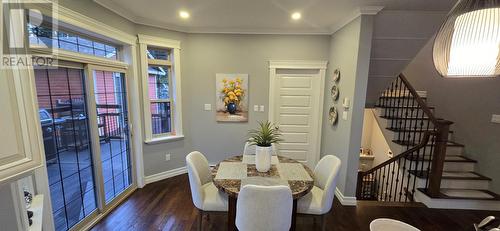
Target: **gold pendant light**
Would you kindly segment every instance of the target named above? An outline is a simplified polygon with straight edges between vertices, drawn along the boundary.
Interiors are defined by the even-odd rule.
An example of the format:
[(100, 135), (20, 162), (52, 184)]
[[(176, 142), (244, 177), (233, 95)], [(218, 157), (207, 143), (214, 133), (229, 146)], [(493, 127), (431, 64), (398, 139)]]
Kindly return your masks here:
[(500, 0), (460, 0), (448, 15), (445, 22), (441, 27), (435, 39), (433, 50), (433, 56), (434, 64), (438, 72), (444, 77), (454, 78), (461, 77), (493, 77), (500, 76)]

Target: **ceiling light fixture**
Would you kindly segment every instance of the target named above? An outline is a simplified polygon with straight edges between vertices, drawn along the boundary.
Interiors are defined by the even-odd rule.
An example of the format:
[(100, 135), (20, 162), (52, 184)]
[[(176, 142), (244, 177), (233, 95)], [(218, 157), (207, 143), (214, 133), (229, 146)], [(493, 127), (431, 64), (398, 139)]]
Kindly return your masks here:
[(302, 15), (300, 14), (302, 13), (296, 12), (292, 14), (291, 17), (293, 20), (297, 20), (301, 19)]
[(180, 17), (184, 19), (186, 19), (190, 17), (190, 14), (186, 11), (180, 11), (179, 14)]
[(436, 36), (433, 49), (433, 56), (434, 64), (438, 72), (444, 77), (456, 78), (463, 77), (493, 77), (500, 76), (500, 0), (460, 0), (448, 15), (444, 23)]

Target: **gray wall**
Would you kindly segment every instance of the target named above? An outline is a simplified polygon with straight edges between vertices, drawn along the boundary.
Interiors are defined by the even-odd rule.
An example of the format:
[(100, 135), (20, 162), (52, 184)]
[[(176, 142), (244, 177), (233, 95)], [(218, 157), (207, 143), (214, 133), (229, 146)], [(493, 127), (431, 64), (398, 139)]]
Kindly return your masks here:
[(466, 155), (478, 161), (476, 171), (494, 179), (492, 184), (492, 188), (496, 193), (500, 193), (500, 175), (498, 170), (500, 165), (500, 124), (495, 124), (490, 122), (492, 114), (500, 114), (500, 78), (487, 78), (483, 79), (467, 78), (454, 79), (450, 78), (442, 78), (435, 70), (432, 59), (432, 51), (433, 39), (431, 39), (404, 71), (404, 73), (412, 84), (418, 90), (427, 90), (430, 104), (436, 106), (436, 112), (438, 116), (455, 122), (451, 129), (455, 131), (454, 136), (457, 142), (461, 143), (466, 145)]
[[(198, 150), (206, 154), (210, 162), (214, 163), (227, 157), (241, 152), (248, 130), (256, 126), (256, 121), (267, 120), (269, 81), (268, 61), (272, 59), (330, 60), (328, 76), (332, 75), (332, 69), (339, 67), (344, 71), (341, 83), (341, 98), (349, 97), (352, 103), (348, 121), (341, 121), (336, 129), (327, 125), (327, 111), (331, 102), (329, 94), (325, 94), (325, 110), (321, 155), (334, 154), (340, 156), (343, 162), (339, 186), (346, 196), (354, 196), (358, 158), (358, 151), (360, 146), (369, 54), (371, 45), (372, 19), (367, 17), (359, 18), (332, 36), (262, 35), (196, 34), (189, 34), (134, 24), (108, 10), (102, 8), (90, 0), (60, 0), (62, 5), (132, 34), (144, 34), (179, 40), (181, 45), (183, 124), (185, 139), (173, 142), (154, 144), (144, 144), (143, 150), (145, 175), (148, 176), (184, 166), (186, 154), (194, 150)], [(203, 111), (203, 104), (208, 103), (215, 107), (215, 73), (249, 73), (249, 106), (256, 104), (265, 106), (266, 112), (257, 112), (249, 111), (249, 123), (216, 123), (215, 118), (215, 111)], [(328, 77), (326, 92), (330, 92), (331, 84)], [(165, 161), (166, 153), (171, 154), (171, 161)]]
[[(328, 60), (329, 36), (298, 36), (276, 35), (239, 35), (217, 34), (189, 34), (182, 44), (182, 94), (184, 131), (186, 138), (181, 141), (144, 146), (144, 158), (145, 174), (149, 175), (184, 166), (186, 153), (196, 150), (203, 152), (211, 163), (215, 163), (232, 155), (241, 154), (248, 130), (257, 126), (257, 122), (268, 118), (268, 106), (269, 76), (268, 61), (274, 59)], [(218, 123), (215, 119), (215, 111), (203, 111), (204, 103), (212, 104), (212, 109), (215, 108), (215, 73), (249, 73), (249, 104), (252, 109), (254, 104), (265, 105), (266, 112), (249, 112), (249, 123)], [(172, 161), (165, 163), (165, 153), (172, 153)]]
[(133, 34), (135, 33), (135, 24), (126, 19), (103, 7), (97, 4), (92, 0), (57, 0), (58, 4), (64, 7), (80, 13), (84, 15), (92, 18), (100, 22), (121, 30), (128, 33)]
[[(359, 149), (361, 145), (364, 107), (365, 103), (371, 43), (373, 24), (373, 16), (362, 16), (353, 21), (335, 33), (331, 36), (330, 53), (327, 75), (325, 94), (322, 137), (321, 151), (322, 155), (330, 154), (335, 155), (340, 158), (342, 162), (340, 174), (337, 186), (344, 196), (351, 197), (355, 196), (359, 158)], [(332, 100), (329, 93), (333, 83), (331, 79), (333, 71), (339, 67), (341, 74), (339, 83), (340, 95), (339, 100), (333, 104), (338, 109), (339, 119), (337, 125), (331, 126), (328, 122), (328, 109), (332, 105)], [(348, 112), (348, 120), (341, 120), (343, 110), (342, 100), (347, 97), (351, 100), (351, 107)]]

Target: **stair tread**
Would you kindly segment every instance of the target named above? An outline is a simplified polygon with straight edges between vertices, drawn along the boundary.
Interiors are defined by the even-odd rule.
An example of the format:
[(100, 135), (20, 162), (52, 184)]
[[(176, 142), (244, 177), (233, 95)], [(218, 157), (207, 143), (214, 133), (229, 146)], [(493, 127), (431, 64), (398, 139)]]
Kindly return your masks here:
[[(482, 180), (491, 181), (492, 179), (488, 177), (482, 175), (476, 172), (460, 171), (444, 171), (443, 174), (442, 179), (457, 180)], [(427, 178), (427, 176), (429, 172), (425, 170), (424, 171), (418, 170), (410, 170), (409, 172), (419, 178)]]
[[(398, 106), (384, 105), (386, 106), (382, 105), (377, 105), (379, 104), (375, 105), (375, 107), (382, 108), (415, 108), (413, 109), (422, 108), (419, 106), (406, 106), (402, 105)], [(435, 106), (426, 106), (430, 109), (435, 109)]]
[[(415, 146), (419, 144), (412, 141), (398, 140), (392, 140), (392, 142), (393, 142), (400, 145), (411, 146)], [(453, 141), (448, 141), (447, 147), (448, 146), (459, 147), (464, 147), (464, 145)], [(428, 143), (427, 146), (431, 146), (432, 144)]]
[(418, 188), (419, 191), (423, 193), (432, 198), (443, 199), (447, 199), (470, 200), (479, 200), (496, 201), (500, 201), (500, 195), (488, 190), (470, 189), (457, 189), (441, 188), (439, 197), (434, 197), (430, 196), (424, 188)]
[[(379, 97), (379, 99), (390, 98), (399, 98), (414, 99), (415, 97), (407, 95), (397, 96), (385, 96), (383, 95)], [(427, 99), (427, 97), (425, 96), (420, 96), (421, 99)]]
[[(388, 127), (385, 129), (395, 132), (419, 132), (434, 131), (434, 129), (422, 129), (406, 128), (396, 128)], [(454, 131), (450, 130), (449, 133), (454, 133)]]
[[(429, 118), (427, 117), (407, 117), (391, 116), (380, 116), (380, 118), (389, 119), (397, 119), (414, 120), (429, 120)], [(436, 118), (439, 119), (441, 118)]]
[[(445, 160), (445, 162), (464, 162), (477, 163), (477, 161), (464, 156), (458, 155), (446, 155)], [(405, 158), (412, 161), (427, 161), (431, 160), (430, 155), (419, 156), (415, 155), (410, 155), (406, 157)]]

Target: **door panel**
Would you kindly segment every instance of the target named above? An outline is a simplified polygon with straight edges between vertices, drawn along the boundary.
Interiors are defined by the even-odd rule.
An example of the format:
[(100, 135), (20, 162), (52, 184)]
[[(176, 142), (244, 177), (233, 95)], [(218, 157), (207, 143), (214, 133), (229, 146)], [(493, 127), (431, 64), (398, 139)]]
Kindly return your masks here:
[[(299, 95), (298, 96), (299, 92), (295, 92), (287, 91), (290, 93), (284, 92), (281, 93), (281, 107), (306, 107), (310, 106), (310, 96), (305, 96)], [(298, 94), (296, 95), (290, 95), (292, 94)]]
[(108, 204), (132, 184), (130, 154), (128, 119), (128, 113), (125, 76), (124, 73), (98, 70), (93, 70), (93, 75), (95, 102), (97, 114), (97, 123), (100, 146), (100, 155), (102, 167), (101, 169), (103, 177), (105, 200), (106, 204)]
[(320, 89), (319, 75), (315, 74), (278, 74), (276, 84), (273, 90), (275, 98), (275, 105), (270, 105), (275, 108), (274, 114), (275, 122), (279, 123), (282, 134), (283, 142), (278, 147), (280, 155), (295, 159), (305, 163), (312, 167), (316, 163), (313, 163), (318, 149), (314, 144), (313, 139), (317, 131), (315, 130), (319, 122), (313, 118), (317, 118), (319, 111), (318, 103), (320, 99), (319, 94)]
[(88, 217), (107, 210), (111, 202), (132, 185), (128, 120), (128, 111), (126, 85), (124, 73), (118, 72), (94, 70), (85, 72), (81, 69), (59, 67), (55, 69), (35, 69), (35, 79), (39, 109), (41, 127), (45, 149), (46, 160), (55, 226), (56, 231), (77, 228)]
[(39, 109), (40, 120), (45, 152), (49, 186), (51, 195), (54, 221), (56, 230), (67, 230), (91, 214), (96, 208), (96, 200), (92, 148), (92, 143), (89, 137), (89, 128), (85, 88), (85, 80), (82, 69), (59, 68), (57, 69), (35, 69), (35, 79)]
[(0, 70), (0, 106), (2, 109), (0, 111), (0, 134), (0, 184), (22, 173), (38, 168), (42, 166), (42, 154), (39, 131), (36, 115), (34, 88), (31, 70), (22, 70), (15, 69), (4, 69)]
[(312, 80), (310, 78), (306, 77), (292, 77), (282, 76), (280, 80), (280, 85), (281, 83), (282, 88), (311, 88), (312, 84)]

